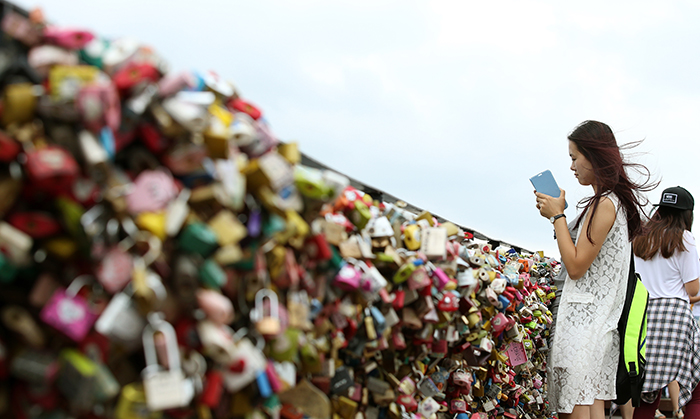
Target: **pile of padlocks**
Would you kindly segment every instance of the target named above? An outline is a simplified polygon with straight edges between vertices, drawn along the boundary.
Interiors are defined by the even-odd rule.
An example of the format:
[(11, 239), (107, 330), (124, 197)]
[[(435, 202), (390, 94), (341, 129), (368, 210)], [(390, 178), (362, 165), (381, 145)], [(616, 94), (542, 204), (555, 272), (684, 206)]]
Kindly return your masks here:
[(130, 38), (106, 40), (90, 32), (48, 25), (38, 9), (27, 14), (5, 6), (0, 43), (0, 280), (2, 284), (0, 349), (1, 413), (12, 418), (345, 418), (548, 418), (545, 377), (551, 277), (559, 270), (557, 262), (540, 254), (521, 254), (509, 247), (494, 247), (449, 222), (440, 223), (429, 213), (411, 214), (402, 204), (377, 201), (349, 185), (346, 176), (302, 165), (296, 144), (278, 142), (258, 109), (216, 74), (171, 73), (155, 51)]

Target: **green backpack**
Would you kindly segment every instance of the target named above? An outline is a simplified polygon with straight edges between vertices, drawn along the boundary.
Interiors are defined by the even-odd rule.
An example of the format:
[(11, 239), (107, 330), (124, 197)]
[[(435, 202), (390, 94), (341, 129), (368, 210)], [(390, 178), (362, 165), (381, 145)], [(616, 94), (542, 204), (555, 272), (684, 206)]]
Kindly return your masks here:
[(645, 377), (645, 366), (647, 319), (647, 309), (649, 294), (635, 270), (634, 263), (634, 254), (632, 254), (625, 301), (620, 319), (618, 323), (618, 329), (620, 337), (620, 352), (616, 382), (617, 398), (614, 402), (619, 405), (623, 405), (631, 399), (634, 407), (639, 407), (641, 400), (642, 385)]

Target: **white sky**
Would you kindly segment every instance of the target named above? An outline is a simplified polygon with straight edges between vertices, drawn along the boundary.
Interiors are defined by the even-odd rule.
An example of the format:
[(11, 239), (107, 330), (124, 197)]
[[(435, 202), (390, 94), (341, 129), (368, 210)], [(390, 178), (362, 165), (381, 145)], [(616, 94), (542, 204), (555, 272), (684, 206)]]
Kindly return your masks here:
[(663, 188), (680, 184), (700, 199), (698, 175), (700, 96), (700, 61), (694, 46), (700, 39), (700, 3), (691, 1), (600, 1), (572, 2), (550, 1), (355, 1), (110, 0), (22, 0), (15, 3), (26, 8), (41, 6), (49, 20), (59, 25), (85, 27), (105, 37), (133, 36), (154, 48), (177, 70), (214, 71), (235, 83), (244, 97), (260, 106), (280, 139), (299, 141), (302, 151), (347, 175), (494, 238), (559, 257), (550, 224), (536, 211), (529, 177), (549, 168), (567, 195), (569, 220), (576, 214), (575, 203), (592, 191), (578, 185), (570, 170), (566, 136), (575, 125), (589, 118), (609, 123), (621, 143), (644, 139), (635, 160), (646, 164), (663, 183), (649, 198), (656, 203)]

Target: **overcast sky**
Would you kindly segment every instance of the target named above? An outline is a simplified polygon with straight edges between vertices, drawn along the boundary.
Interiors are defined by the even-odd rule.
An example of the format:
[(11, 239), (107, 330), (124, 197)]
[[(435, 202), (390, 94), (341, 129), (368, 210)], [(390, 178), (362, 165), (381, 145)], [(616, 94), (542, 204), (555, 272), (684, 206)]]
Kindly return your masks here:
[(621, 143), (645, 139), (633, 160), (646, 164), (662, 183), (649, 197), (656, 203), (663, 188), (680, 184), (698, 197), (700, 93), (698, 52), (700, 3), (691, 1), (420, 1), (356, 1), (300, 0), (289, 1), (77, 0), (22, 0), (15, 3), (26, 8), (41, 6), (47, 18), (58, 25), (86, 27), (105, 37), (133, 36), (156, 49), (170, 62), (173, 70), (214, 71), (235, 84), (244, 97), (260, 106), (280, 139), (298, 141), (303, 152), (352, 177), (489, 236), (558, 257), (551, 226), (536, 210), (529, 177), (549, 168), (567, 195), (569, 220), (576, 214), (576, 202), (591, 193), (591, 188), (579, 186), (569, 169), (567, 134), (581, 121), (592, 118), (610, 124)]

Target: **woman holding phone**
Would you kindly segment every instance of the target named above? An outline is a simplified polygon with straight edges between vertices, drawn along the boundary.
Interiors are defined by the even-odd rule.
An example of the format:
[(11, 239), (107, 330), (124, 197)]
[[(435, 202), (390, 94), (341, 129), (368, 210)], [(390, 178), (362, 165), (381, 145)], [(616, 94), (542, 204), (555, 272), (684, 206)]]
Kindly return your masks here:
[(619, 356), (619, 338), (617, 327), (625, 297), (631, 258), (631, 240), (642, 232), (642, 206), (647, 202), (639, 194), (656, 186), (648, 183), (637, 184), (628, 177), (626, 169), (633, 167), (648, 175), (648, 171), (644, 166), (624, 162), (613, 132), (608, 125), (597, 121), (585, 121), (576, 127), (568, 137), (572, 171), (580, 184), (593, 187), (593, 195), (579, 202), (580, 215), (572, 223), (576, 233), (573, 239), (564, 216), (565, 194), (563, 189), (557, 198), (536, 191), (536, 208), (553, 224), (562, 262), (567, 271), (557, 315), (548, 368), (548, 394), (551, 405), (561, 419), (605, 419), (604, 401), (616, 399), (615, 383)]

